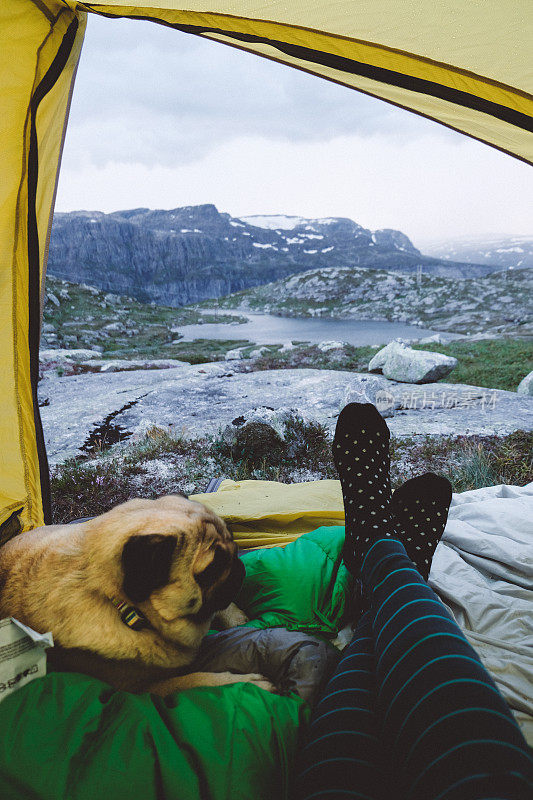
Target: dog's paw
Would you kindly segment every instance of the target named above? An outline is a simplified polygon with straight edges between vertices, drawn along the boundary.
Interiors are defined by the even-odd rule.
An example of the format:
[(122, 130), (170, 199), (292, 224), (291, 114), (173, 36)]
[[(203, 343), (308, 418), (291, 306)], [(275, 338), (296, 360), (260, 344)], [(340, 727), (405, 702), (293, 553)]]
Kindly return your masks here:
[(219, 673), (212, 673), (213, 681), (213, 685), (228, 685), (243, 682), (251, 683), (269, 692), (273, 692), (277, 691), (276, 687), (263, 675), (256, 673), (241, 674), (229, 672), (221, 672)]
[(214, 618), (213, 623), (218, 630), (225, 630), (239, 626), (249, 621), (249, 619), (244, 612), (235, 605), (235, 603), (231, 603), (227, 608), (217, 613)]
[(231, 684), (241, 682), (251, 683), (268, 692), (273, 693), (277, 691), (277, 687), (268, 680), (265, 676), (256, 673), (238, 674), (227, 672), (225, 673), (219, 673), (219, 675), (224, 676), (222, 683), (227, 684)]

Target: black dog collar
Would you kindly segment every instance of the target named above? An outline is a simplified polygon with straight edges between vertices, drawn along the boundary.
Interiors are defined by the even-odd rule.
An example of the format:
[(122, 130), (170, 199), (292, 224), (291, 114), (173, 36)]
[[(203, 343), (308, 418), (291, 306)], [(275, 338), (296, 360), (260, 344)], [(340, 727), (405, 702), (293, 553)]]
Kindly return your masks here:
[(111, 598), (111, 601), (118, 611), (122, 622), (135, 631), (140, 631), (146, 629), (153, 629), (153, 627), (149, 621), (141, 611), (133, 606), (129, 605), (122, 601), (116, 598)]

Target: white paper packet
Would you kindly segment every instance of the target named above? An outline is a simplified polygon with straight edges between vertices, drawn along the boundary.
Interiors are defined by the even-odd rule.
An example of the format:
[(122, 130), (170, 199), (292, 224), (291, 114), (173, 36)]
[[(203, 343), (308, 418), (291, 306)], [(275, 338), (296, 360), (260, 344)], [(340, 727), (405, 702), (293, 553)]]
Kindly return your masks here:
[(51, 633), (40, 634), (30, 628), (14, 618), (7, 618), (0, 621), (0, 701), (17, 689), (35, 679), (46, 675), (46, 654), (45, 649), (53, 646), (53, 638)]

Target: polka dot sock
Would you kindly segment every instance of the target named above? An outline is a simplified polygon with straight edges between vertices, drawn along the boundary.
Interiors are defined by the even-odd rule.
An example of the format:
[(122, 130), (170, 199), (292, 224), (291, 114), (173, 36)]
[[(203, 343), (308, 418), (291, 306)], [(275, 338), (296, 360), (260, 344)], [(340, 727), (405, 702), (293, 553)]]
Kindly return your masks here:
[(428, 579), (434, 553), (444, 531), (452, 495), (451, 483), (445, 478), (429, 472), (421, 476), (411, 479), (394, 491), (391, 501), (391, 510), (393, 514), (398, 538), (402, 541), (408, 555), (424, 579)]
[(364, 557), (374, 542), (380, 538), (395, 536), (389, 503), (391, 495), (389, 473), (390, 464), (389, 451), (389, 429), (373, 404), (350, 403), (341, 412), (338, 419), (333, 444), (333, 456), (342, 486), (346, 529), (343, 559), (350, 572), (357, 577)]

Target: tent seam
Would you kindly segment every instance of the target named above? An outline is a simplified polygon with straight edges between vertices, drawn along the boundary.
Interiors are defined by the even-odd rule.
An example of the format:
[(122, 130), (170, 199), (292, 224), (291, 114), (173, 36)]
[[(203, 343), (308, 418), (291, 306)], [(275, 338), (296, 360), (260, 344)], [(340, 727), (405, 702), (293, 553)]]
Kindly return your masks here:
[(461, 134), (481, 143), (485, 144), (505, 154), (513, 157), (529, 165), (533, 164), (533, 161), (493, 142), (489, 141), (435, 117), (418, 110), (381, 96), (366, 89), (355, 87), (341, 80), (325, 75), (319, 75), (312, 70), (297, 64), (285, 61), (275, 56), (250, 50), (242, 45), (206, 36), (212, 40), (271, 61), (287, 66), (311, 75), (377, 99), (388, 104), (439, 124), (448, 129)]
[(79, 24), (77, 15), (71, 11), (72, 18), (62, 36), (56, 52), (36, 87), (34, 82), (29, 108), (30, 132), (26, 178), (27, 188), (27, 255), (28, 277), (28, 345), (30, 364), (30, 380), (36, 452), (40, 492), (41, 508), (45, 524), (51, 521), (51, 504), (48, 462), (37, 396), (39, 361), (41, 271), (40, 246), (36, 205), (39, 170), (39, 142), (37, 130), (37, 114), (41, 102), (54, 87), (66, 64), (72, 50)]
[(53, 24), (36, 51), (36, 56), (34, 78), (25, 117), (23, 139), (21, 177), (17, 194), (12, 262), (12, 292), (13, 296), (12, 315), (13, 337), (14, 387), (18, 422), (19, 442), (24, 471), (24, 483), (26, 491), (26, 497), (24, 501), (30, 520), (33, 512), (33, 500), (30, 488), (28, 460), (28, 453), (25, 442), (22, 406), (20, 401), (19, 382), (19, 372), (20, 366), (17, 310), (18, 300), (17, 273), (16, 265), (17, 261), (16, 253), (21, 229), (20, 204), (22, 189), (26, 182), (29, 151), (28, 144), (28, 125), (31, 112), (30, 108), (37, 81), (41, 52), (53, 32)]
[[(280, 50), (292, 58), (296, 58), (344, 73), (376, 81), (386, 86), (396, 87), (409, 92), (425, 95), (461, 107), (480, 112), (527, 131), (533, 131), (533, 118), (528, 114), (470, 92), (456, 89), (436, 80), (427, 79), (372, 64), (367, 61), (360, 61), (344, 56), (339, 56), (303, 46), (246, 34), (212, 30), (211, 34), (230, 38), (249, 37), (250, 43), (261, 44)], [(354, 69), (349, 69), (344, 66), (328, 62), (328, 60), (341, 61), (353, 65)], [(368, 73), (373, 71), (379, 74), (373, 75)], [(531, 100), (527, 94), (524, 99)], [(512, 90), (513, 94), (519, 90)]]
[(57, 166), (56, 177), (49, 218), (48, 226), (43, 251), (43, 269), (41, 285), (40, 310), (41, 322), (43, 317), (46, 273), (53, 219), (53, 215), (59, 182), (60, 170), (64, 147), (75, 81), (79, 64), (79, 59), (71, 79), (63, 126)]
[(41, 12), (49, 21), (53, 25), (55, 21), (54, 15), (42, 0), (30, 0)]
[[(335, 33), (329, 31), (267, 19), (261, 19), (228, 14), (220, 14), (216, 12), (209, 12), (209, 16), (252, 23), (256, 23), (297, 30), (322, 36), (334, 40), (340, 40), (364, 46), (374, 50), (402, 56), (415, 62), (425, 64), (443, 69), (455, 75), (461, 75), (520, 96), (528, 100), (533, 100), (533, 95), (516, 87), (463, 68), (425, 56), (385, 45), (379, 43)], [(78, 8), (98, 15), (116, 19), (123, 18), (151, 21), (171, 27), (181, 27), (187, 23), (172, 23), (156, 16), (150, 17), (143, 15), (116, 14), (97, 10), (91, 3), (77, 3)], [(145, 11), (178, 11), (178, 9), (160, 9), (156, 7), (146, 7)], [(236, 32), (219, 30), (220, 34), (230, 36)], [(186, 27), (207, 27), (198, 25), (189, 25)], [(200, 14), (204, 12), (182, 12)], [(203, 35), (192, 32), (195, 35)]]

